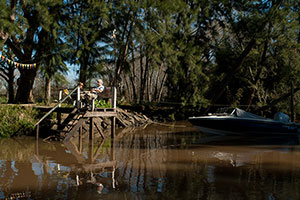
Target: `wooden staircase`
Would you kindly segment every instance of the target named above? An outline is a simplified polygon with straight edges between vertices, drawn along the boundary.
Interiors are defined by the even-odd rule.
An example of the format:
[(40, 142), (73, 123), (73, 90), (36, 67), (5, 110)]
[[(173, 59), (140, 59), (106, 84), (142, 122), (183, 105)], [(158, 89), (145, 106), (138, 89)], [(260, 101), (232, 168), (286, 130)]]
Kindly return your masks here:
[[(94, 127), (95, 127), (102, 138), (105, 137), (101, 128), (101, 124), (102, 120), (98, 117), (107, 117), (111, 118), (112, 122), (112, 131), (111, 133), (113, 138), (115, 130), (115, 119), (117, 115), (116, 112), (116, 90), (117, 89), (113, 88), (112, 98), (112, 102), (113, 108), (95, 108), (94, 101), (92, 103), (89, 108), (91, 109), (81, 107), (80, 90), (79, 86), (72, 91), (63, 99), (61, 100), (52, 108), (35, 124), (36, 128), (36, 138), (40, 137), (39, 136), (39, 124), (48, 116), (53, 112), (57, 112), (57, 124), (52, 127), (52, 131), (53, 130), (63, 138), (64, 138), (64, 142), (68, 141), (78, 133), (82, 135), (82, 130), (89, 124), (90, 139), (93, 139)], [(75, 107), (66, 109), (60, 107), (62, 103), (72, 95), (77, 90), (77, 99)], [(67, 113), (67, 117), (62, 120), (62, 113)]]

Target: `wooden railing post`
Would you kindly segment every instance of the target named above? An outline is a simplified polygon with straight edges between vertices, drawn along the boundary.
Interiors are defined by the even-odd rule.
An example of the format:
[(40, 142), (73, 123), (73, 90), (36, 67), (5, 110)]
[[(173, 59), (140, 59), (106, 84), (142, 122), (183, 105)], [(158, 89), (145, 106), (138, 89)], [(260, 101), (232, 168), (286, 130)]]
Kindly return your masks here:
[(92, 102), (92, 106), (91, 110), (94, 111), (95, 109), (95, 99), (93, 97)]
[(71, 98), (70, 97), (76, 90), (79, 91), (79, 100), (80, 98), (80, 89), (78, 89), (79, 87), (79, 86), (72, 91), (64, 98), (61, 100), (49, 111), (34, 125), (36, 128), (36, 138), (40, 137), (39, 136), (39, 124), (48, 116), (58, 107), (59, 107), (62, 102), (64, 102), (67, 98)]
[[(59, 110), (57, 113), (57, 123), (59, 129), (61, 126), (61, 113)], [(63, 91), (61, 89), (59, 92), (59, 97), (58, 101), (61, 102), (62, 98)], [(61, 107), (61, 103), (60, 103), (58, 107)]]
[[(58, 101), (60, 102), (62, 99), (62, 92), (64, 91), (60, 90), (59, 93), (59, 97)], [(61, 107), (61, 103), (60, 103), (58, 107)]]
[(78, 87), (77, 90), (77, 108), (80, 109), (81, 107), (80, 94), (80, 87)]
[(93, 160), (94, 154), (94, 121), (93, 117), (90, 117), (90, 126), (89, 130), (90, 128), (89, 132), (90, 130), (89, 135), (89, 157), (88, 155), (89, 159), (90, 164)]
[(117, 91), (116, 87), (112, 87), (113, 92), (112, 90), (113, 99), (112, 97), (113, 101), (112, 102), (112, 106), (115, 110), (116, 108), (116, 103), (117, 105), (116, 101), (117, 103)]

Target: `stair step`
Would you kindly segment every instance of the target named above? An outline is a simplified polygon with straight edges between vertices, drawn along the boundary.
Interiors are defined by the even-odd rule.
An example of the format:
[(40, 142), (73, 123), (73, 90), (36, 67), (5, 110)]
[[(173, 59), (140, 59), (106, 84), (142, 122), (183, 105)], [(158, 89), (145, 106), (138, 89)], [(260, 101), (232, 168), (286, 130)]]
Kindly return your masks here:
[(68, 133), (70, 131), (66, 130), (62, 129), (63, 130), (60, 129), (58, 129), (54, 131), (61, 133)]
[(75, 125), (73, 124), (60, 124), (60, 126), (69, 127)]

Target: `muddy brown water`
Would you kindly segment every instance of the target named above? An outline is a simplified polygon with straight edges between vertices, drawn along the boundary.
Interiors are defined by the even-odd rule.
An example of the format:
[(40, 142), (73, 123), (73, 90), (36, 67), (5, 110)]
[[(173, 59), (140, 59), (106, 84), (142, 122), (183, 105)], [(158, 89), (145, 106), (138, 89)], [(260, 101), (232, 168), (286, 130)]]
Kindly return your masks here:
[(207, 136), (198, 131), (186, 121), (176, 123), (175, 126), (150, 125), (140, 128), (119, 130), (117, 135), (113, 140), (109, 138), (104, 139), (98, 138), (94, 145), (89, 145), (86, 137), (81, 147), (75, 137), (72, 143), (46, 142), (29, 137), (0, 140), (0, 199), (206, 199), (212, 200), (219, 199), (300, 199), (300, 148), (297, 138), (246, 138)]

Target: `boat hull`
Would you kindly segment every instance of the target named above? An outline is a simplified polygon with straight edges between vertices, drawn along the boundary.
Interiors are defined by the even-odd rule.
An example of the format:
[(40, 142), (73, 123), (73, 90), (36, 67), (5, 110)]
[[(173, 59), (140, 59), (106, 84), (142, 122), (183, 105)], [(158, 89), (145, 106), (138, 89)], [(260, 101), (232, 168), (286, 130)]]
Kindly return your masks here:
[(251, 136), (270, 135), (291, 135), (297, 136), (299, 129), (299, 124), (291, 123), (284, 123), (279, 121), (271, 120), (265, 119), (267, 120), (255, 119), (242, 118), (232, 117), (217, 117), (219, 116), (213, 117), (209, 116), (207, 117), (193, 117), (189, 118), (190, 123), (192, 124), (204, 133), (212, 134), (225, 135), (247, 135)]

